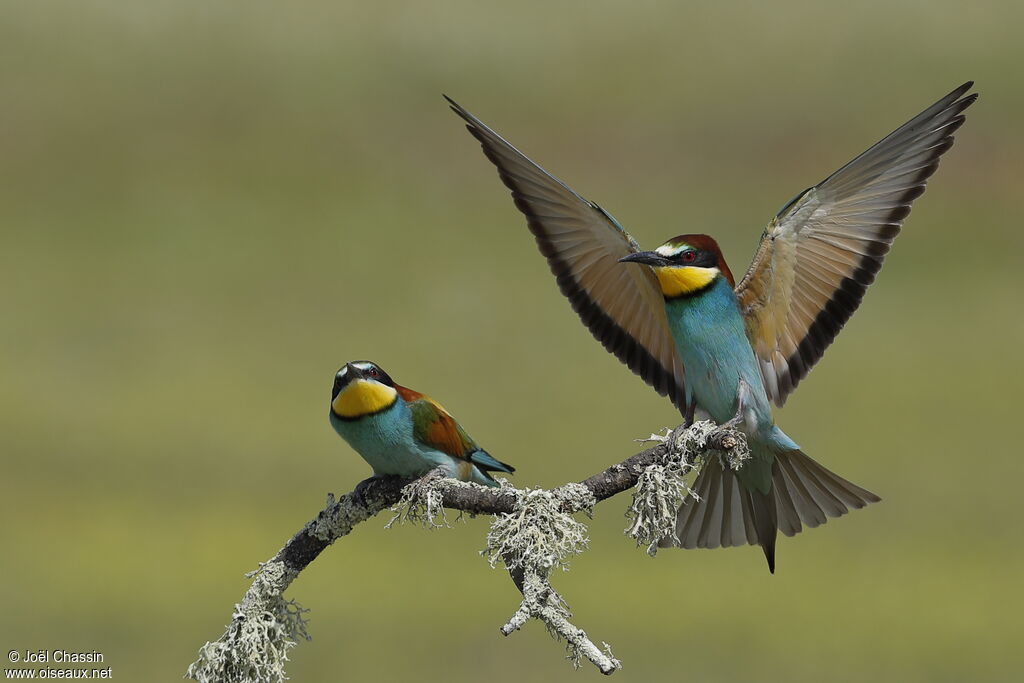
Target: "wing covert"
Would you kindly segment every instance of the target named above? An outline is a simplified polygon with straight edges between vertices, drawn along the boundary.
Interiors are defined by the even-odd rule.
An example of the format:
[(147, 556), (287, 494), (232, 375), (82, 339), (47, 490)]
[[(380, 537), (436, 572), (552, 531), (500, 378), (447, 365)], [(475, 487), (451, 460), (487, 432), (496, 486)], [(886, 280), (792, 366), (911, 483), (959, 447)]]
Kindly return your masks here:
[(480, 450), (473, 440), (450, 414), (437, 402), (418, 392), (396, 385), (399, 394), (407, 404), (412, 414), (414, 435), (417, 441), (458, 459), (467, 460), (474, 451)]
[(911, 208), (912, 201), (924, 192), (927, 179), (936, 171), (941, 156), (953, 145), (953, 134), (965, 120), (963, 111), (976, 100), (977, 94), (965, 95), (974, 83), (969, 81), (947, 95), (815, 186), (803, 192), (783, 208), (766, 229), (756, 255), (736, 291), (746, 323), (748, 337), (759, 361), (769, 398), (780, 406), (820, 357), (861, 302), (867, 287), (871, 284)]
[(585, 199), (525, 156), (480, 120), (446, 97), (454, 112), (466, 122), (468, 130), (480, 143), (486, 156), (497, 168), (501, 179), (510, 190), (516, 206), (526, 216), (528, 225), (562, 292), (569, 300), (574, 310), (598, 341), (659, 393), (668, 396), (681, 411), (685, 411), (685, 384), (683, 368), (670, 332), (662, 295), (649, 268), (626, 268), (617, 260), (639, 250), (638, 245), (610, 215), (596, 204)]

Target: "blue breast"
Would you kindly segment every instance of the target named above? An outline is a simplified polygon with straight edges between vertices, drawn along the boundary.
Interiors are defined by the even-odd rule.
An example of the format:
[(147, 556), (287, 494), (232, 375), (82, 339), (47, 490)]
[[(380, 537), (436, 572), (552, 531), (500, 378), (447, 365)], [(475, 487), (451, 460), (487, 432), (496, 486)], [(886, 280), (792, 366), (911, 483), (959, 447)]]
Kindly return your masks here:
[(441, 454), (435, 452), (427, 453), (413, 440), (413, 426), (411, 412), (403, 400), (399, 398), (391, 407), (378, 413), (353, 420), (342, 420), (331, 412), (330, 421), (336, 432), (343, 438), (362, 456), (378, 475), (420, 476), (443, 461)]
[(740, 378), (745, 379), (751, 390), (751, 404), (763, 429), (772, 425), (771, 413), (759, 368), (746, 334), (744, 323), (733, 289), (725, 278), (719, 276), (708, 288), (692, 296), (676, 298), (666, 301), (666, 309), (672, 334), (684, 365), (688, 397), (693, 399), (719, 423), (732, 419), (736, 411), (736, 397)]

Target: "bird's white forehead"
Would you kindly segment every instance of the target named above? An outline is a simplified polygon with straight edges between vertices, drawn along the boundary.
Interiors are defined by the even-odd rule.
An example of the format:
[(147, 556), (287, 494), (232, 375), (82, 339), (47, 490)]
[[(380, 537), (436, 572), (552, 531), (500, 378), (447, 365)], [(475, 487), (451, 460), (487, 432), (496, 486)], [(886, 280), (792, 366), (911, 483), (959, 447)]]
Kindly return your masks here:
[[(374, 364), (370, 362), (355, 362), (350, 364), (361, 370), (365, 371), (370, 369), (370, 368), (374, 367)], [(342, 378), (346, 376), (348, 371), (348, 363), (338, 371), (337, 376), (338, 378)]]
[(680, 245), (674, 245), (666, 244), (657, 248), (655, 252), (665, 257), (670, 257), (678, 254), (688, 248), (686, 244)]

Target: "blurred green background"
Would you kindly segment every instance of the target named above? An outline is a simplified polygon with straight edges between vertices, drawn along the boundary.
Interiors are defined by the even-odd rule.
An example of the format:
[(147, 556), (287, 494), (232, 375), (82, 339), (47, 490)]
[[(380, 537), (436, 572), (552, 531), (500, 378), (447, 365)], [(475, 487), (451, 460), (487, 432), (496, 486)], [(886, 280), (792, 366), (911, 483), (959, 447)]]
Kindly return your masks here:
[[(321, 508), (326, 492), (347, 492), (369, 469), (332, 431), (326, 418), (332, 373), (346, 360), (370, 358), (403, 383), (438, 397), (488, 450), (519, 468), (515, 483), (548, 486), (590, 474), (636, 450), (633, 439), (679, 421), (673, 409), (602, 350), (571, 313), (492, 167), (440, 97), (448, 93), (586, 196), (604, 205), (648, 248), (677, 233), (706, 231), (718, 237), (735, 271), (743, 272), (765, 223), (779, 206), (960, 83), (973, 77), (981, 96), (861, 309), (777, 419), (807, 452), (886, 501), (780, 544), (778, 575), (768, 575), (759, 549), (663, 553), (653, 561), (621, 535), (625, 497), (601, 505), (592, 524), (592, 547), (556, 583), (593, 639), (609, 641), (626, 667), (615, 680), (947, 681), (1016, 679), (1024, 553), (1019, 515), (1022, 463), (1017, 426), (1021, 373), (1020, 230), (1024, 103), (1020, 2), (692, 3), (353, 3), (64, 2), (0, 5), (0, 363), (0, 576), (4, 577), (0, 643), (5, 649), (98, 649), (121, 681), (177, 680), (205, 641), (219, 636), (252, 570)], [(449, 530), (383, 529), (386, 515), (363, 526), (321, 556), (288, 591), (311, 611), (313, 641), (297, 645), (289, 672), (295, 680), (555, 680), (572, 674), (561, 650), (536, 622), (506, 640), (497, 630), (518, 603), (512, 584), (478, 556), (488, 524), (481, 518)]]

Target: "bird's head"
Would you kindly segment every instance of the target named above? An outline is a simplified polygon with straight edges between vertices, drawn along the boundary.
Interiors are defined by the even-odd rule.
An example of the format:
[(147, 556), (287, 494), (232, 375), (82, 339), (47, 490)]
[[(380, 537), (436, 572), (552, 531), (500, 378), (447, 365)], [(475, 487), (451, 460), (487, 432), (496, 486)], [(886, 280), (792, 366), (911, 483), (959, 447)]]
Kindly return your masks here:
[(331, 410), (334, 415), (342, 419), (351, 420), (382, 411), (394, 405), (399, 395), (394, 382), (386, 372), (373, 362), (367, 361), (354, 361), (345, 364), (335, 376), (332, 392)]
[(620, 259), (624, 263), (637, 263), (650, 266), (656, 275), (661, 291), (666, 298), (672, 298), (694, 294), (708, 287), (720, 276), (725, 277), (730, 284), (734, 284), (733, 276), (727, 265), (715, 240), (708, 235), (698, 234), (696, 235), (683, 235), (673, 238), (653, 251), (636, 252)]

